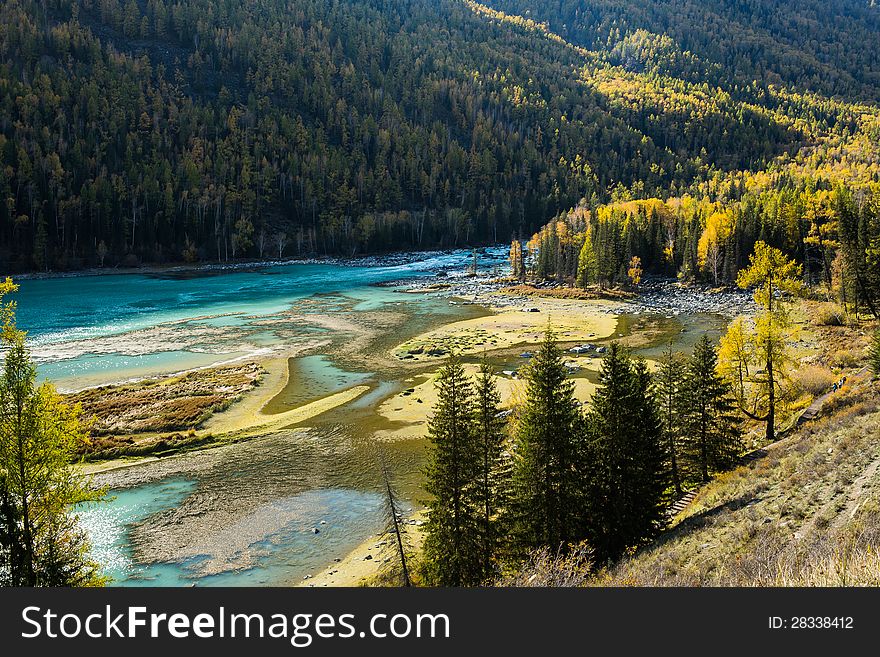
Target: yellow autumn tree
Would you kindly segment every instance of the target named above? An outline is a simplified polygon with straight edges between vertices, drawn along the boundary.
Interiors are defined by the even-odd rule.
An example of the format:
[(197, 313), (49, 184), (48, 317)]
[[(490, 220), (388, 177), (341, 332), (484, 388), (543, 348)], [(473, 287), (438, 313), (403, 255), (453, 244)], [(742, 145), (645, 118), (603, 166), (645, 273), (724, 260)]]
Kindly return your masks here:
[(49, 382), (36, 383), (37, 373), (25, 341), (25, 332), (15, 326), (15, 304), (3, 298), (18, 288), (7, 278), (0, 285), (0, 347), (4, 354), (0, 377), (0, 586), (90, 586), (103, 584), (98, 565), (91, 560), (88, 535), (80, 525), (75, 509), (77, 504), (98, 499), (100, 495), (73, 465), (82, 446), (88, 439), (88, 427), (82, 420), (80, 407), (68, 405)]
[(633, 286), (638, 286), (641, 280), (643, 272), (641, 264), (641, 259), (637, 256), (633, 256), (629, 264), (628, 272), (628, 276)]
[(742, 289), (752, 289), (759, 311), (753, 320), (739, 319), (731, 324), (722, 340), (719, 355), (719, 368), (729, 379), (741, 410), (747, 417), (766, 424), (766, 438), (768, 442), (774, 441), (776, 423), (791, 361), (786, 344), (793, 336), (788, 299), (802, 293), (801, 267), (778, 250), (759, 240), (750, 259), (750, 266), (739, 273), (736, 284)]
[(585, 231), (583, 236), (584, 240), (579, 253), (576, 282), (577, 286), (581, 288), (585, 288), (596, 281), (598, 277), (598, 263), (592, 237), (592, 229), (588, 226)]
[(703, 270), (713, 275), (714, 284), (718, 285), (722, 263), (724, 246), (733, 231), (734, 219), (731, 211), (716, 211), (707, 218), (706, 225), (698, 242), (698, 263)]
[(804, 196), (805, 218), (809, 225), (809, 232), (804, 239), (804, 243), (815, 248), (818, 252), (822, 267), (823, 280), (827, 287), (829, 294), (833, 287), (833, 253), (841, 246), (838, 237), (839, 221), (832, 207), (832, 192), (821, 190), (813, 194)]

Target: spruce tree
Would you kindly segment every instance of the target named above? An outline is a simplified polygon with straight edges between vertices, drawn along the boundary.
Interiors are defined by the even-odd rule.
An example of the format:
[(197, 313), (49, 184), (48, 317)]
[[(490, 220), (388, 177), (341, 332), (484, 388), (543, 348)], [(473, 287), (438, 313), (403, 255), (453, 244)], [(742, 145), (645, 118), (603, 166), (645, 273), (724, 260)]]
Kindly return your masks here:
[(595, 394), (588, 419), (590, 440), (590, 521), (588, 539), (599, 564), (617, 558), (630, 548), (655, 535), (661, 525), (664, 509), (664, 492), (667, 486), (661, 423), (657, 415), (651, 388), (651, 378), (644, 361), (634, 361), (626, 350), (613, 342), (602, 364), (599, 387)]
[(499, 514), (505, 503), (507, 485), (506, 472), (503, 468), (502, 457), (505, 435), (505, 420), (499, 416), (500, 397), (494, 380), (491, 366), (484, 361), (475, 382), (476, 442), (480, 458), (478, 479), (476, 483), (478, 500), (481, 508), (480, 527), (480, 534), (483, 547), (483, 571), (485, 580), (494, 574), (494, 560), (498, 552), (499, 544), (503, 536)]
[(869, 365), (875, 377), (880, 377), (880, 328), (874, 334), (869, 353)]
[(653, 392), (662, 426), (664, 446), (668, 460), (667, 467), (675, 496), (680, 497), (683, 493), (683, 476), (681, 458), (681, 450), (684, 437), (686, 408), (685, 381), (687, 362), (680, 354), (673, 351), (671, 344), (659, 359), (658, 368), (653, 378)]
[(687, 386), (685, 391), (687, 414), (686, 420), (690, 462), (694, 465), (695, 475), (703, 482), (708, 481), (711, 472), (727, 469), (734, 464), (742, 449), (735, 404), (730, 385), (717, 371), (718, 359), (716, 350), (705, 334), (696, 344), (687, 368)]
[(431, 447), (427, 472), (426, 491), (433, 497), (427, 504), (429, 512), (423, 549), (426, 581), (432, 585), (449, 586), (466, 586), (480, 584), (483, 579), (483, 548), (480, 531), (481, 507), (475, 483), (479, 476), (481, 460), (476, 440), (476, 426), (472, 383), (466, 375), (458, 356), (451, 355), (439, 373), (437, 383), (438, 401), (429, 423), (428, 437)]
[(514, 469), (514, 489), (516, 513), (516, 545), (522, 551), (543, 546), (555, 550), (581, 537), (583, 508), (580, 502), (582, 449), (581, 414), (574, 396), (574, 384), (567, 380), (562, 353), (549, 326), (545, 337), (533, 360), (525, 370), (526, 399), (520, 410), (515, 436), (516, 459)]

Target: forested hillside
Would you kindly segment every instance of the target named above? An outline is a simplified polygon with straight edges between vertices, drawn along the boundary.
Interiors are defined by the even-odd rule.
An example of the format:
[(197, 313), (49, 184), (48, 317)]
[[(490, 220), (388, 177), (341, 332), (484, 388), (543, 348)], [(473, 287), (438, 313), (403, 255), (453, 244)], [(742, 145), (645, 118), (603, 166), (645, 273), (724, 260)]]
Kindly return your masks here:
[(690, 194), (714, 200), (718, 189), (793, 186), (815, 178), (864, 185), (878, 179), (878, 70), (876, 40), (880, 11), (862, 0), (827, 3), (642, 2), (557, 3), (493, 2), (491, 7), (464, 0), (6, 0), (0, 11), (0, 268), (15, 271), (319, 254), (352, 254), (395, 249), (463, 246), (525, 237), (558, 213), (579, 204)]
[(651, 71), (727, 88), (774, 85), (792, 87), (820, 93), (876, 101), (880, 92), (880, 52), (875, 46), (880, 26), (880, 9), (874, 0), (845, 0), (830, 2), (819, 0), (663, 0), (558, 0), (550, 3), (537, 0), (491, 0), (487, 3), (498, 10), (547, 23), (548, 27), (570, 42), (605, 53), (607, 60), (631, 70)]

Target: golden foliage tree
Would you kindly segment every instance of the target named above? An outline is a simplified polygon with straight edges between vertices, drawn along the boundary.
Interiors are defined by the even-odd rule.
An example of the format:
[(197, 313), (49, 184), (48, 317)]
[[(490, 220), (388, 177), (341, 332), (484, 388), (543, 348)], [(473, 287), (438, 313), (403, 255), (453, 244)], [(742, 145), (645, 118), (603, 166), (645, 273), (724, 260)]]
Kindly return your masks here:
[(707, 219), (705, 228), (698, 242), (698, 262), (704, 270), (712, 274), (714, 283), (718, 284), (721, 271), (724, 245), (733, 231), (734, 221), (732, 214), (728, 211), (718, 211), (710, 215)]
[(14, 326), (14, 306), (10, 303), (3, 304), (3, 296), (17, 289), (8, 278), (0, 287), (0, 307), (3, 317), (2, 342), (6, 352), (0, 387), (0, 583), (15, 586), (85, 586), (103, 583), (96, 566), (88, 556), (89, 542), (71, 509), (74, 505), (97, 498), (99, 494), (70, 467), (89, 432), (80, 419), (80, 408), (66, 404), (50, 383), (36, 384), (36, 372), (25, 344), (24, 333)]
[(730, 380), (740, 408), (745, 415), (754, 420), (766, 423), (766, 438), (768, 442), (774, 441), (776, 423), (783, 386), (787, 378), (787, 370), (790, 360), (786, 344), (792, 332), (787, 299), (802, 292), (801, 267), (778, 250), (759, 241), (750, 260), (750, 266), (739, 273), (736, 284), (743, 289), (753, 288), (755, 301), (761, 309), (751, 324), (740, 318), (732, 324), (721, 341), (719, 366)]

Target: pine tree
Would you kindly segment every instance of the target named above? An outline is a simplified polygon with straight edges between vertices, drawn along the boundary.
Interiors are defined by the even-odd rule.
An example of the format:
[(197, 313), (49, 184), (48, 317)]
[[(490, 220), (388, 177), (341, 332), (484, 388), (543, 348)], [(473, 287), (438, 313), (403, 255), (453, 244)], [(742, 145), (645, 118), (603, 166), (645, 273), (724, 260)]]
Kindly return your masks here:
[(581, 415), (574, 397), (574, 384), (567, 379), (561, 351), (557, 344), (552, 330), (548, 327), (544, 340), (525, 372), (527, 384), (525, 401), (520, 411), (515, 435), (516, 455), (514, 478), (516, 544), (522, 551), (543, 546), (555, 550), (582, 536), (581, 474), (580, 469), (583, 458)]
[(671, 344), (659, 360), (658, 368), (653, 378), (653, 392), (662, 426), (664, 445), (668, 459), (668, 469), (675, 496), (680, 497), (683, 493), (683, 476), (681, 458), (681, 452), (685, 429), (686, 399), (684, 392), (686, 385), (685, 375), (686, 369), (686, 361), (680, 354), (673, 351)]
[(431, 447), (427, 472), (426, 491), (433, 497), (427, 504), (429, 512), (423, 549), (426, 580), (432, 585), (451, 586), (477, 585), (483, 581), (483, 549), (480, 530), (480, 522), (483, 513), (475, 484), (479, 476), (481, 460), (476, 438), (475, 412), (472, 386), (458, 357), (452, 354), (440, 371), (437, 379), (438, 401), (429, 423), (428, 437)]
[(476, 426), (476, 440), (480, 455), (480, 468), (477, 484), (477, 496), (482, 510), (480, 531), (483, 547), (483, 572), (486, 579), (493, 575), (494, 563), (503, 534), (499, 514), (506, 501), (507, 486), (502, 461), (502, 457), (505, 435), (505, 420), (499, 416), (500, 397), (494, 380), (491, 366), (484, 361), (481, 365), (475, 386)]
[(697, 343), (688, 364), (684, 394), (687, 411), (686, 421), (690, 460), (694, 465), (698, 478), (704, 482), (709, 481), (710, 472), (724, 470), (734, 464), (742, 449), (737, 419), (735, 415), (735, 405), (730, 385), (717, 371), (718, 360), (716, 351), (708, 337), (704, 335)]
[(599, 387), (594, 395), (588, 422), (590, 441), (590, 521), (588, 540), (594, 550), (598, 564), (618, 558), (628, 549), (655, 535), (661, 525), (664, 511), (664, 493), (668, 482), (664, 464), (666, 457), (662, 441), (662, 430), (651, 391), (651, 378), (644, 361), (634, 361), (626, 350), (613, 342), (602, 364)]

